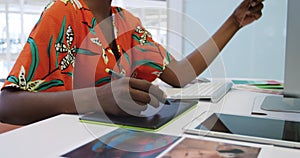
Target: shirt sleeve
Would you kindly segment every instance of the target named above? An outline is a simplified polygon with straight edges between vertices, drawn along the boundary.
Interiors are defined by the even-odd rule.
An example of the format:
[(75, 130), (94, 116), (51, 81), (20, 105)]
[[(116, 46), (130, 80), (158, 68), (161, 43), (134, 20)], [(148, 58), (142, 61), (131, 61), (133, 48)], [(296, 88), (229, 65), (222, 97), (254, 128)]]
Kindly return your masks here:
[(132, 75), (133, 73), (133, 77), (144, 79), (150, 81), (152, 81), (159, 77), (162, 72), (163, 72), (165, 68), (174, 58), (162, 45), (154, 41), (152, 37), (151, 33), (144, 28), (140, 22), (136, 27), (135, 30), (132, 35), (132, 43), (134, 55), (133, 58), (133, 64), (132, 66), (133, 70)]
[(125, 50), (127, 58), (125, 59), (130, 67), (130, 71), (126, 70), (126, 76), (130, 76), (135, 78), (147, 80), (151, 82), (152, 81), (159, 77), (165, 68), (174, 58), (162, 45), (154, 41), (150, 32), (145, 29), (141, 22), (139, 18), (135, 16), (128, 11), (121, 8), (117, 8), (118, 11), (116, 13), (119, 41), (123, 49)]
[(74, 7), (70, 4), (65, 4), (59, 0), (51, 3), (45, 10), (30, 34), (26, 43), (10, 73), (2, 89), (7, 88), (15, 88), (22, 90), (33, 92), (44, 91), (58, 91), (70, 89), (72, 88), (72, 79), (73, 65), (75, 57), (75, 43), (74, 30), (73, 26), (75, 17)]

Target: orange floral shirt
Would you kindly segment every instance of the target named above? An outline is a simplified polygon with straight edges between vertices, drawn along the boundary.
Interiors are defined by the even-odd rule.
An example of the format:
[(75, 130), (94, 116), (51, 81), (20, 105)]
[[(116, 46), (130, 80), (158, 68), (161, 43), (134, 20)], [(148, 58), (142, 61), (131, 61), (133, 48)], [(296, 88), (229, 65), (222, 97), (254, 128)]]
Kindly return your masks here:
[(169, 62), (174, 59), (161, 45), (153, 41), (150, 34), (141, 24), (140, 20), (127, 11), (122, 8), (116, 7), (112, 7), (112, 18), (114, 29), (115, 39), (120, 57), (118, 61), (110, 47), (97, 23), (96, 19), (83, 0), (58, 0), (48, 5), (30, 34), (29, 38), (4, 84), (3, 88), (13, 87), (23, 90), (34, 92), (42, 91), (47, 92), (60, 91), (95, 86), (100, 86), (105, 84), (111, 82), (111, 75), (104, 70), (108, 68), (127, 76), (153, 81), (159, 76)]

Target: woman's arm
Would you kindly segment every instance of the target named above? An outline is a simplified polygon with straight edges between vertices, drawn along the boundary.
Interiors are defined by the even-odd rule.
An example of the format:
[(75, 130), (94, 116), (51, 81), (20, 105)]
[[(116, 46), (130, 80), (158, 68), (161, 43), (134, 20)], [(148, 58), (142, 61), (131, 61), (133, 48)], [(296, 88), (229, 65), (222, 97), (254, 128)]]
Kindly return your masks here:
[(0, 120), (7, 123), (17, 124), (22, 125), (34, 122), (43, 119), (65, 112), (66, 113), (76, 113), (76, 108), (74, 102), (73, 95), (72, 91), (54, 92), (40, 92), (36, 93), (24, 91), (20, 91), (5, 89), (1, 92), (0, 101)]
[(225, 46), (236, 33), (239, 29), (246, 25), (247, 25), (260, 18), (262, 14), (261, 11), (263, 7), (262, 0), (244, 0), (234, 12), (217, 31), (213, 36), (202, 45), (200, 46), (189, 55), (185, 58), (179, 61), (174, 60), (168, 65), (160, 77), (164, 81), (169, 84), (176, 87), (182, 87), (194, 79), (206, 69), (218, 55), (222, 50)]
[(165, 102), (165, 96), (163, 91), (149, 82), (144, 80), (124, 77), (124, 78), (112, 81), (111, 83), (99, 87), (83, 88), (70, 91), (50, 92), (36, 92), (18, 91), (10, 89), (3, 89), (0, 96), (0, 121), (13, 124), (23, 125), (31, 123), (63, 113), (75, 114), (79, 113), (81, 114), (89, 112), (103, 112), (116, 115), (139, 115), (139, 113), (147, 108), (147, 104), (150, 104), (155, 107), (159, 106), (160, 102)]
[(0, 134), (3, 133), (16, 129), (20, 127), (22, 126), (20, 126), (14, 125), (2, 123), (0, 121)]

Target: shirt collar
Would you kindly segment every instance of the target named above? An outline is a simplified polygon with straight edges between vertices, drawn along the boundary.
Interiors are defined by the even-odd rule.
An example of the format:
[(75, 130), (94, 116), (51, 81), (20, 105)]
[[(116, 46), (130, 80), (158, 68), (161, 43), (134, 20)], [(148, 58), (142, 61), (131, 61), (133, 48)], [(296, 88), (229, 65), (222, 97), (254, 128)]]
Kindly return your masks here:
[(80, 4), (81, 5), (81, 9), (89, 10), (89, 9), (85, 2), (83, 1), (85, 0), (77, 0)]
[[(82, 13), (83, 19), (83, 23), (88, 25), (91, 28), (95, 26), (95, 20), (94, 16), (91, 11), (87, 5), (84, 1), (85, 0), (77, 0), (81, 5), (82, 7), (80, 8)], [(112, 13), (115, 14), (115, 11), (117, 7), (112, 6)]]

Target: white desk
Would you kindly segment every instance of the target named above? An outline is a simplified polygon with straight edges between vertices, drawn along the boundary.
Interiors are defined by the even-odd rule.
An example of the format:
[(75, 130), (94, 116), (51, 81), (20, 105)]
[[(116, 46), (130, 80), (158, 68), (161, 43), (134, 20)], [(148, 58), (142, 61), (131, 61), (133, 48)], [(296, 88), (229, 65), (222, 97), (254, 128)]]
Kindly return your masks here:
[[(0, 151), (1, 157), (23, 157), (27, 158), (44, 157), (57, 157), (70, 151), (90, 141), (117, 128), (105, 126), (80, 123), (77, 115), (61, 115), (30, 125), (29, 125), (4, 134), (0, 135)], [(176, 135), (183, 135), (182, 128), (185, 125), (195, 117), (205, 110), (215, 111), (224, 113), (244, 115), (251, 115), (254, 100), (258, 97), (265, 95), (265, 94), (236, 90), (231, 90), (218, 104), (212, 104), (208, 102), (200, 102), (197, 107), (197, 108), (191, 111), (168, 126), (158, 132), (161, 133)], [(291, 157), (299, 157), (300, 153), (300, 150), (294, 149), (269, 146), (263, 146), (262, 150), (259, 156), (260, 158)], [(290, 119), (300, 118), (300, 114), (277, 114), (269, 113), (274, 117), (282, 118), (287, 117)], [(208, 138), (223, 141), (228, 141), (230, 140), (224, 140), (213, 138)], [(250, 144), (256, 146), (262, 146), (258, 144)], [(237, 144), (242, 142), (231, 141)]]

